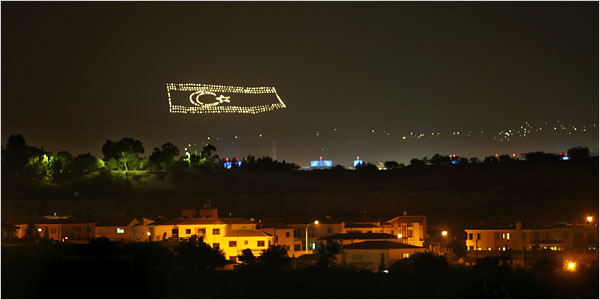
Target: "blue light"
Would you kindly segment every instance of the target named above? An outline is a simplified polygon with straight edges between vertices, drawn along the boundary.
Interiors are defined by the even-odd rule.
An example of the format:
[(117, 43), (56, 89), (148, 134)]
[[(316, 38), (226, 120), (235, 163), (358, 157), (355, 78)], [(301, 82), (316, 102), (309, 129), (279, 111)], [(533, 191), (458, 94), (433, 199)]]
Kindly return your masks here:
[(333, 166), (332, 161), (330, 160), (318, 160), (316, 161), (311, 161), (311, 168), (329, 168)]
[(236, 161), (234, 164), (235, 166), (239, 168), (240, 166), (241, 168), (242, 162), (240, 161)]
[(228, 161), (227, 160), (224, 164), (224, 167), (227, 169), (231, 169), (232, 167), (232, 162)]
[(570, 157), (568, 156), (563, 156), (562, 155), (561, 160), (570, 160)]
[(356, 167), (360, 165), (363, 165), (363, 161), (359, 159), (355, 160), (354, 161), (354, 167)]

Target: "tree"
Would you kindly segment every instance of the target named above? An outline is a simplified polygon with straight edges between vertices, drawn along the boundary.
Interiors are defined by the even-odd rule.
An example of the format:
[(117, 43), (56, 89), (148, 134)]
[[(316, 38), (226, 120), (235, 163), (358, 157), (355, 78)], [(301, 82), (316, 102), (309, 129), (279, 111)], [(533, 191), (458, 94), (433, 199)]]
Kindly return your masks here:
[(213, 270), (217, 267), (225, 265), (226, 261), (221, 251), (212, 248), (204, 242), (193, 239), (181, 243), (174, 249), (180, 262), (184, 265), (193, 270), (199, 270), (203, 271), (208, 270)]
[(525, 155), (526, 159), (526, 161), (541, 162), (558, 161), (560, 157), (557, 155), (550, 153), (546, 153), (539, 151), (535, 152), (531, 152)]
[(261, 256), (258, 258), (258, 262), (259, 266), (269, 269), (281, 269), (285, 267), (290, 263), (291, 259), (287, 254), (287, 250), (283, 246), (279, 245), (272, 245), (262, 252)]
[(489, 157), (485, 157), (484, 162), (485, 163), (491, 164), (492, 163), (497, 163), (498, 161), (498, 159), (494, 156), (487, 156)]
[(410, 166), (424, 166), (425, 164), (425, 162), (421, 160), (414, 158), (410, 160)]
[(399, 168), (399, 164), (395, 161), (388, 161), (384, 162), (384, 167), (387, 169), (395, 169)]
[(73, 158), (72, 154), (66, 151), (60, 151), (62, 152), (58, 152), (54, 158), (54, 162), (52, 165), (52, 170), (54, 175), (64, 174), (68, 174), (72, 172), (73, 162)]
[(364, 163), (360, 165), (359, 165), (355, 168), (356, 170), (365, 171), (378, 171), (378, 167), (370, 163)]
[(159, 167), (163, 170), (166, 170), (169, 165), (174, 162), (176, 157), (178, 156), (180, 152), (177, 146), (170, 143), (166, 143), (161, 146), (161, 148), (155, 147), (152, 153), (149, 158), (150, 162)]
[(103, 161), (97, 158), (89, 153), (84, 153), (86, 154), (81, 154), (77, 156), (73, 159), (73, 167), (72, 171), (76, 174), (83, 174), (93, 172), (103, 168), (105, 166)]
[(498, 157), (498, 161), (501, 163), (511, 162), (512, 160), (510, 156), (509, 155), (503, 154)]
[(130, 138), (124, 138), (119, 141), (115, 142), (108, 140), (105, 143), (102, 148), (102, 152), (104, 156), (104, 161), (114, 157), (119, 164), (119, 168), (123, 169), (127, 172), (130, 168), (130, 164), (135, 160), (137, 161), (139, 159), (139, 155), (144, 153), (144, 149), (142, 145), (141, 141)]
[(317, 252), (319, 256), (317, 263), (318, 266), (323, 267), (331, 267), (335, 262), (335, 256), (340, 253), (341, 249), (341, 245), (334, 241), (329, 241), (325, 246), (322, 242)]
[(588, 159), (590, 156), (590, 151), (588, 147), (573, 147), (569, 149), (568, 149), (567, 153), (569, 157), (573, 160), (581, 160)]
[(19, 135), (14, 135), (9, 136), (8, 141), (5, 148), (2, 152), (2, 167), (10, 173), (17, 174), (24, 170), (30, 158), (46, 154), (46, 152), (38, 148), (25, 145), (25, 140), (22, 135), (18, 134)]
[(239, 260), (245, 264), (247, 265), (251, 265), (256, 263), (257, 261), (257, 259), (252, 252), (251, 249), (245, 249), (242, 251), (242, 255), (238, 256)]
[(471, 157), (469, 160), (471, 164), (474, 164), (479, 163), (479, 159), (476, 157)]
[(449, 157), (440, 155), (440, 154), (437, 153), (433, 155), (429, 161), (431, 164), (436, 165), (448, 164), (450, 161)]

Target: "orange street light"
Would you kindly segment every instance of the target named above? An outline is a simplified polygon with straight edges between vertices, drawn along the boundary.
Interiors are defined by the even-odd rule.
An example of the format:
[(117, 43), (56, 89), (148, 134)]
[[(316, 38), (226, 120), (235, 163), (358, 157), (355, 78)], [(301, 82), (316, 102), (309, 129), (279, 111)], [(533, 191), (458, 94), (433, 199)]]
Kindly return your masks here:
[(593, 219), (593, 217), (592, 216), (588, 216), (587, 219), (588, 222), (591, 223)]
[(398, 234), (397, 236), (399, 239), (402, 238), (402, 234)]
[(566, 263), (566, 267), (567, 271), (573, 272), (575, 271), (577, 266), (576, 262), (571, 261), (567, 261)]
[(448, 233), (447, 231), (442, 231), (441, 235), (442, 233), (442, 236), (446, 237)]

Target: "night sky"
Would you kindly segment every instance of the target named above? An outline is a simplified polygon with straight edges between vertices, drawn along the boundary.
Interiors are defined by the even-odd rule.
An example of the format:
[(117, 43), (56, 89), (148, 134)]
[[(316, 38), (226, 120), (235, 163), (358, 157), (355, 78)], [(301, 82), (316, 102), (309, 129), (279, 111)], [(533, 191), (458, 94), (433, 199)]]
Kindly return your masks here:
[[(195, 150), (208, 142), (215, 145), (220, 156), (272, 155), (304, 166), (321, 155), (337, 164), (349, 165), (356, 155), (372, 162), (391, 160), (407, 163), (411, 158), (453, 153), (465, 157), (534, 151), (563, 152), (572, 146), (586, 146), (598, 153), (599, 78), (598, 2), (471, 3), (394, 2), (364, 3), (229, 3), (180, 2), (176, 3), (24, 3), (2, 2), (2, 90), (2, 145), (12, 133), (21, 133), (29, 144), (55, 153), (63, 149), (75, 154), (89, 152), (100, 157), (104, 141), (131, 137), (142, 141), (149, 156), (153, 148), (168, 142)], [(288, 108), (253, 115), (227, 114), (170, 115), (165, 83), (190, 83), (275, 87)]]

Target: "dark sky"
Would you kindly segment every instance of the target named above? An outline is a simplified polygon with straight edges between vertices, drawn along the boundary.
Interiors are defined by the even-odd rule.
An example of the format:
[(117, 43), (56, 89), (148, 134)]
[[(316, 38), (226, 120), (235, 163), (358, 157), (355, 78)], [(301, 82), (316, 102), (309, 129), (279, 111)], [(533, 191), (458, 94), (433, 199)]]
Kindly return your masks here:
[[(153, 148), (169, 141), (181, 147), (209, 142), (216, 145), (220, 156), (271, 155), (275, 140), (277, 157), (304, 165), (321, 155), (347, 165), (357, 154), (369, 161), (395, 160), (402, 162), (436, 153), (483, 157), (495, 153), (520, 153), (537, 150), (559, 152), (578, 144), (598, 151), (599, 78), (598, 73), (598, 2), (471, 3), (407, 2), (252, 3), (206, 2), (152, 3), (26, 3), (2, 2), (2, 144), (13, 133), (23, 133), (27, 143), (55, 153), (64, 149), (76, 154), (87, 152), (100, 156), (103, 142), (129, 136), (143, 141), (148, 156)], [(170, 82), (275, 87), (288, 108), (255, 115), (170, 115), (165, 84)], [(527, 121), (533, 131), (524, 136), (521, 128)], [(510, 128), (511, 139), (499, 141)]]

